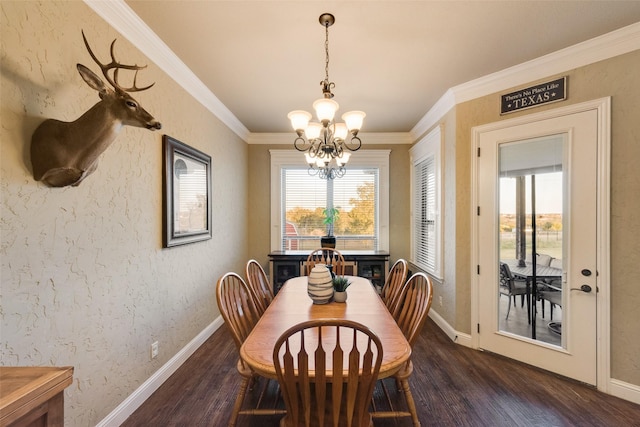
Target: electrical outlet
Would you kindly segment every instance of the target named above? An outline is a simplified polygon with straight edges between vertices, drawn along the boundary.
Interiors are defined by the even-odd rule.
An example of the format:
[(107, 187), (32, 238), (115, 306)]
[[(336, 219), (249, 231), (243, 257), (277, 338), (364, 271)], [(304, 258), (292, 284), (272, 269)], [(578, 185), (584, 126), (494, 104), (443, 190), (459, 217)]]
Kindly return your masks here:
[(153, 359), (157, 357), (158, 355), (159, 349), (159, 345), (158, 341), (156, 341), (151, 344), (151, 358)]
[(441, 296), (439, 296), (439, 306), (442, 307), (443, 305), (443, 297)]

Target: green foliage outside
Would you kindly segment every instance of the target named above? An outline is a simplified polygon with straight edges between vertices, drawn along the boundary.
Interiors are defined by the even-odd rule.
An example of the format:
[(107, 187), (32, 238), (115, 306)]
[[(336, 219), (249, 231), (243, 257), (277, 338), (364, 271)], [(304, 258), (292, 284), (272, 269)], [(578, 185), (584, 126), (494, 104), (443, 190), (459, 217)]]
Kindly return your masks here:
[[(333, 234), (338, 236), (343, 235), (372, 235), (374, 232), (375, 218), (374, 205), (374, 187), (373, 183), (367, 183), (357, 188), (358, 197), (350, 200), (352, 208), (349, 212), (338, 206), (334, 207), (339, 213), (334, 217), (333, 226)], [(327, 225), (325, 211), (325, 207), (319, 207), (312, 209), (297, 207), (286, 211), (286, 220), (296, 225), (299, 235), (316, 236), (323, 236), (327, 234)]]

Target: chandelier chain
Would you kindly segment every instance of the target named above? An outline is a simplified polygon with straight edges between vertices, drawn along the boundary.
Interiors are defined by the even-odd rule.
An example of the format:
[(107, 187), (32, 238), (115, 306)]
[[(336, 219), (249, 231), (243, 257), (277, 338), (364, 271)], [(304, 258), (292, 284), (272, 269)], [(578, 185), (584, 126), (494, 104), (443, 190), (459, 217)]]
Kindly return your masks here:
[(315, 101), (313, 105), (318, 117), (318, 122), (310, 122), (312, 115), (305, 111), (297, 110), (290, 112), (288, 116), (297, 135), (294, 141), (294, 146), (299, 152), (304, 152), (306, 161), (309, 166), (309, 174), (318, 176), (323, 179), (341, 178), (346, 172), (345, 166), (349, 160), (351, 154), (345, 150), (352, 152), (359, 150), (362, 144), (358, 136), (365, 114), (361, 111), (351, 111), (342, 115), (344, 123), (338, 123), (333, 119), (338, 107), (338, 103), (332, 100), (334, 96), (332, 90), (336, 85), (329, 81), (329, 65), (330, 61), (329, 44), (329, 27), (336, 23), (333, 14), (326, 13), (319, 16), (319, 21), (325, 28), (325, 79), (321, 82), (323, 98)]
[(329, 83), (329, 29), (328, 31), (329, 25), (325, 23), (325, 58), (326, 56), (325, 65), (325, 82)]

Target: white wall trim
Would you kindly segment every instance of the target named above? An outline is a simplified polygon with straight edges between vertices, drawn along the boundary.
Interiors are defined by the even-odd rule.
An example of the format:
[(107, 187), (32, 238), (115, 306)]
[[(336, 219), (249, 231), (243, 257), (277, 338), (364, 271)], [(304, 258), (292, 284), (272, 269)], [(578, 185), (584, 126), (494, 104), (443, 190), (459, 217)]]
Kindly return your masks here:
[(456, 105), (467, 101), (522, 85), (540, 79), (617, 56), (640, 49), (640, 23), (636, 23), (535, 59), (456, 86), (447, 91), (410, 132), (415, 140), (440, 120), (444, 114)]
[(455, 95), (452, 89), (449, 89), (414, 127), (410, 132), (413, 140), (417, 140), (432, 127), (450, 110), (457, 104)]
[(159, 369), (141, 385), (108, 415), (101, 421), (97, 425), (97, 427), (104, 427), (119, 426), (155, 392), (208, 338), (224, 323), (222, 316), (219, 316)]
[[(400, 144), (411, 144), (413, 141), (411, 134), (408, 132), (393, 132), (383, 133), (385, 132), (373, 133), (362, 132), (357, 134), (362, 140), (364, 145)], [(292, 130), (290, 133), (251, 133), (248, 138), (247, 143), (257, 145), (292, 145), (296, 135)]]
[(123, 0), (106, 1), (102, 0), (83, 0), (87, 5), (117, 31), (125, 37), (177, 83), (241, 138), (246, 142), (249, 136), (249, 131), (239, 120), (182, 61), (148, 26)]
[(466, 347), (471, 347), (471, 336), (467, 334), (456, 331), (449, 323), (432, 308), (429, 312), (429, 316), (440, 329), (454, 342), (458, 344), (462, 345)]
[(639, 386), (611, 378), (609, 386), (609, 394), (640, 405), (640, 386)]

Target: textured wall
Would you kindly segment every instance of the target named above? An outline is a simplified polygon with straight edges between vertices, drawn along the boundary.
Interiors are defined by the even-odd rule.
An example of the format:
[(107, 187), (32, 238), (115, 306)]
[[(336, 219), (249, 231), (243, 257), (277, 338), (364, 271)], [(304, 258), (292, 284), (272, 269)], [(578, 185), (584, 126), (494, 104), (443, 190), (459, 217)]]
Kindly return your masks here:
[[(1, 96), (0, 125), (1, 257), (0, 358), (1, 365), (70, 365), (75, 367), (74, 383), (65, 392), (65, 421), (68, 426), (94, 426), (218, 316), (214, 289), (217, 278), (227, 270), (241, 270), (247, 258), (247, 145), (81, 2), (1, 1)], [(156, 81), (154, 88), (133, 95), (164, 125), (160, 133), (138, 128), (124, 128), (112, 146), (103, 154), (97, 171), (76, 188), (50, 189), (32, 179), (29, 151), (31, 132), (46, 117), (72, 121), (98, 101), (98, 95), (83, 82), (75, 68), (79, 61), (100, 74), (83, 45), (80, 29), (84, 30), (96, 54), (106, 62), (110, 42), (117, 37), (116, 56), (124, 62), (150, 65), (138, 75), (139, 85)], [(162, 250), (162, 136), (164, 132), (205, 152), (213, 157), (213, 206), (214, 240)], [(160, 356), (151, 362), (148, 348), (155, 339), (160, 343)]]

